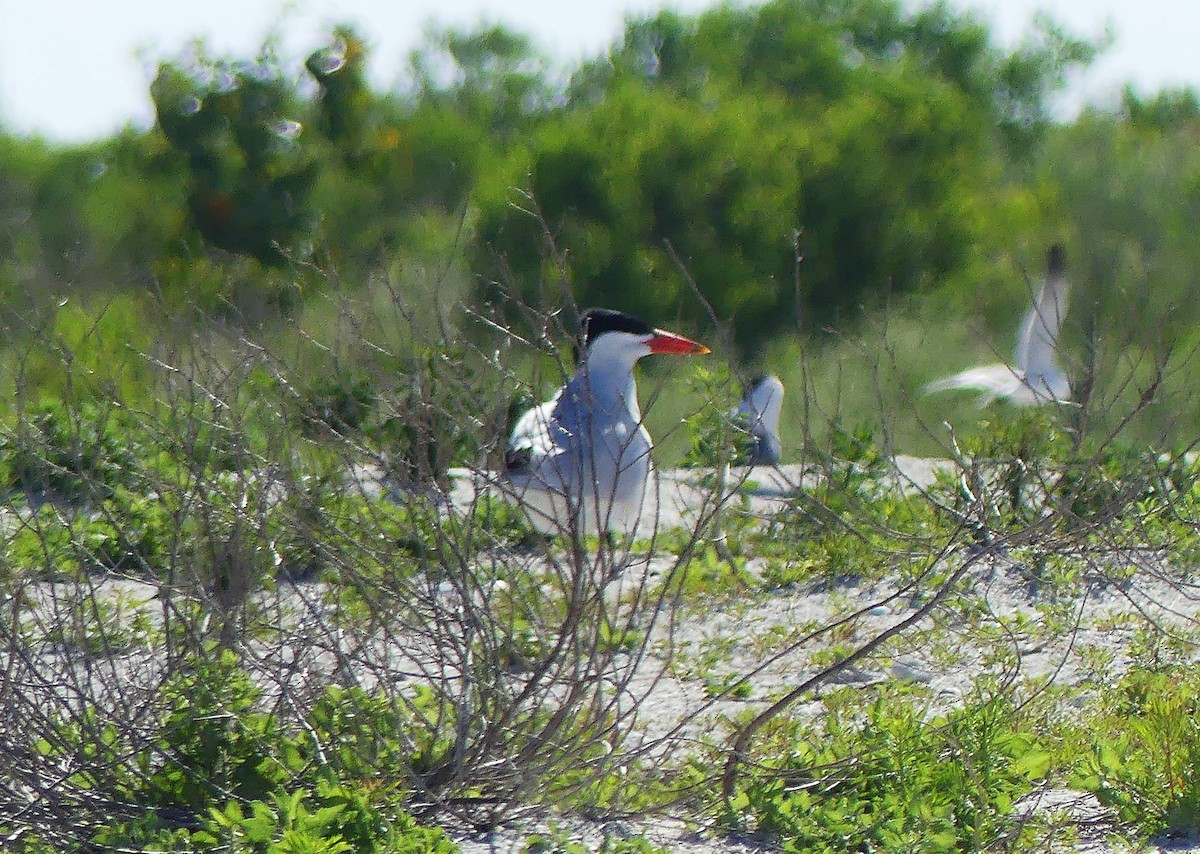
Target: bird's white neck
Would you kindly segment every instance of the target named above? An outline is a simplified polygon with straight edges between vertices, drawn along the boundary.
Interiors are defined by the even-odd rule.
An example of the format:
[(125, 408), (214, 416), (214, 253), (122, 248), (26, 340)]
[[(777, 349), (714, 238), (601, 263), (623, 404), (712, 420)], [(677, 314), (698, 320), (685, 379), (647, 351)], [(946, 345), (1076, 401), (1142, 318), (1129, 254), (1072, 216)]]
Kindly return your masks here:
[(633, 371), (634, 366), (640, 358), (648, 353), (648, 349), (631, 348), (627, 342), (614, 341), (610, 344), (606, 339), (618, 336), (604, 336), (594, 343), (576, 374), (581, 393), (587, 394), (598, 409), (613, 412), (624, 408), (633, 420), (640, 421), (641, 417)]

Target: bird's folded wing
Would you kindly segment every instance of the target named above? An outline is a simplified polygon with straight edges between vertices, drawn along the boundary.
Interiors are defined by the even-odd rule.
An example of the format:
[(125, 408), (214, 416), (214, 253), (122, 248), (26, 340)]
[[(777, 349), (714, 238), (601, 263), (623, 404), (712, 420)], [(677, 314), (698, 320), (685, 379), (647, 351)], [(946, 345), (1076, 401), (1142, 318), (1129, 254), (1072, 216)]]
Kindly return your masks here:
[(515, 424), (509, 439), (505, 460), (506, 468), (511, 471), (528, 468), (555, 450), (551, 427), (561, 394), (561, 389), (551, 400), (527, 410)]

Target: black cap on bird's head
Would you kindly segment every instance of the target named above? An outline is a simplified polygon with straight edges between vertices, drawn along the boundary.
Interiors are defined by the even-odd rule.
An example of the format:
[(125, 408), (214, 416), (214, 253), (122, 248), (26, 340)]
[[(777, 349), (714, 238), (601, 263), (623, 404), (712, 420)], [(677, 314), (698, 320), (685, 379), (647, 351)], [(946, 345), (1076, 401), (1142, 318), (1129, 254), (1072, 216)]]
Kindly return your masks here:
[(1066, 264), (1065, 257), (1065, 250), (1062, 244), (1056, 243), (1051, 246), (1047, 252), (1046, 261), (1046, 271), (1048, 276), (1058, 276), (1064, 273)]
[(749, 382), (743, 386), (743, 398), (747, 397), (753, 393), (764, 381), (768, 379), (771, 375), (763, 373), (755, 375), (750, 378)]
[[(604, 334), (612, 332), (621, 332), (645, 337), (652, 353), (663, 353), (685, 355), (700, 355), (710, 352), (709, 348), (678, 334), (654, 328), (644, 321), (625, 313), (609, 309), (589, 308), (580, 315), (581, 339), (585, 350)], [(574, 350), (575, 361), (579, 363), (580, 351), (577, 344)]]
[(590, 308), (583, 312), (580, 318), (580, 325), (585, 349), (599, 336), (608, 332), (626, 332), (637, 335), (651, 335), (655, 330), (647, 323), (630, 315), (610, 309)]

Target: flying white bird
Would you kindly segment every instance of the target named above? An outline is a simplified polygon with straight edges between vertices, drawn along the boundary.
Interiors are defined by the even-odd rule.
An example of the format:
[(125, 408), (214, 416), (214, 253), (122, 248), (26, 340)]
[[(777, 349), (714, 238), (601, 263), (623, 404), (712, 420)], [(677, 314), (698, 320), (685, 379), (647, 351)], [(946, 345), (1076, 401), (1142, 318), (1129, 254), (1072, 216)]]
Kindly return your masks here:
[(1047, 255), (1046, 278), (1030, 309), (1023, 318), (1013, 365), (1000, 363), (976, 367), (930, 383), (922, 389), (922, 394), (951, 389), (974, 389), (983, 392), (979, 405), (984, 405), (997, 398), (1003, 398), (1019, 405), (1069, 401), (1071, 396), (1070, 382), (1057, 359), (1058, 336), (1067, 307), (1068, 290), (1063, 249), (1060, 245), (1053, 245)]
[(657, 329), (638, 319), (616, 311), (589, 308), (581, 317), (583, 352), (575, 374), (549, 401), (527, 411), (517, 420), (509, 440), (505, 463), (511, 489), (538, 530), (549, 535), (570, 530), (573, 523), (578, 532), (631, 532), (639, 522), (651, 469), (651, 438), (642, 421), (633, 372), (635, 362), (652, 353), (698, 355), (710, 352), (707, 347), (677, 334)]
[(783, 384), (777, 376), (768, 374), (754, 377), (746, 388), (741, 404), (731, 413), (736, 422), (747, 430), (750, 441), (748, 458), (735, 461), (751, 465), (778, 465), (782, 452), (778, 429), (784, 393)]

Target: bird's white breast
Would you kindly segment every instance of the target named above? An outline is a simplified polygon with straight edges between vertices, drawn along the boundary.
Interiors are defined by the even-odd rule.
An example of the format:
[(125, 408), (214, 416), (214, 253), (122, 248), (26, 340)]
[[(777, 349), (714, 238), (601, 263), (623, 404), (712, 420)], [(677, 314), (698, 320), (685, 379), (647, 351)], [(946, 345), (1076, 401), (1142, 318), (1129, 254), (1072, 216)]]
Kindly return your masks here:
[(561, 392), (554, 407), (540, 407), (525, 417), (549, 419), (541, 433), (549, 439), (544, 447), (534, 447), (528, 467), (510, 476), (536, 528), (547, 534), (563, 533), (575, 524), (583, 534), (605, 531), (632, 532), (638, 526), (651, 470), (651, 438), (641, 422), (635, 399), (631, 402), (626, 393), (636, 394), (632, 387), (615, 394), (596, 394), (585, 379), (577, 376)]

